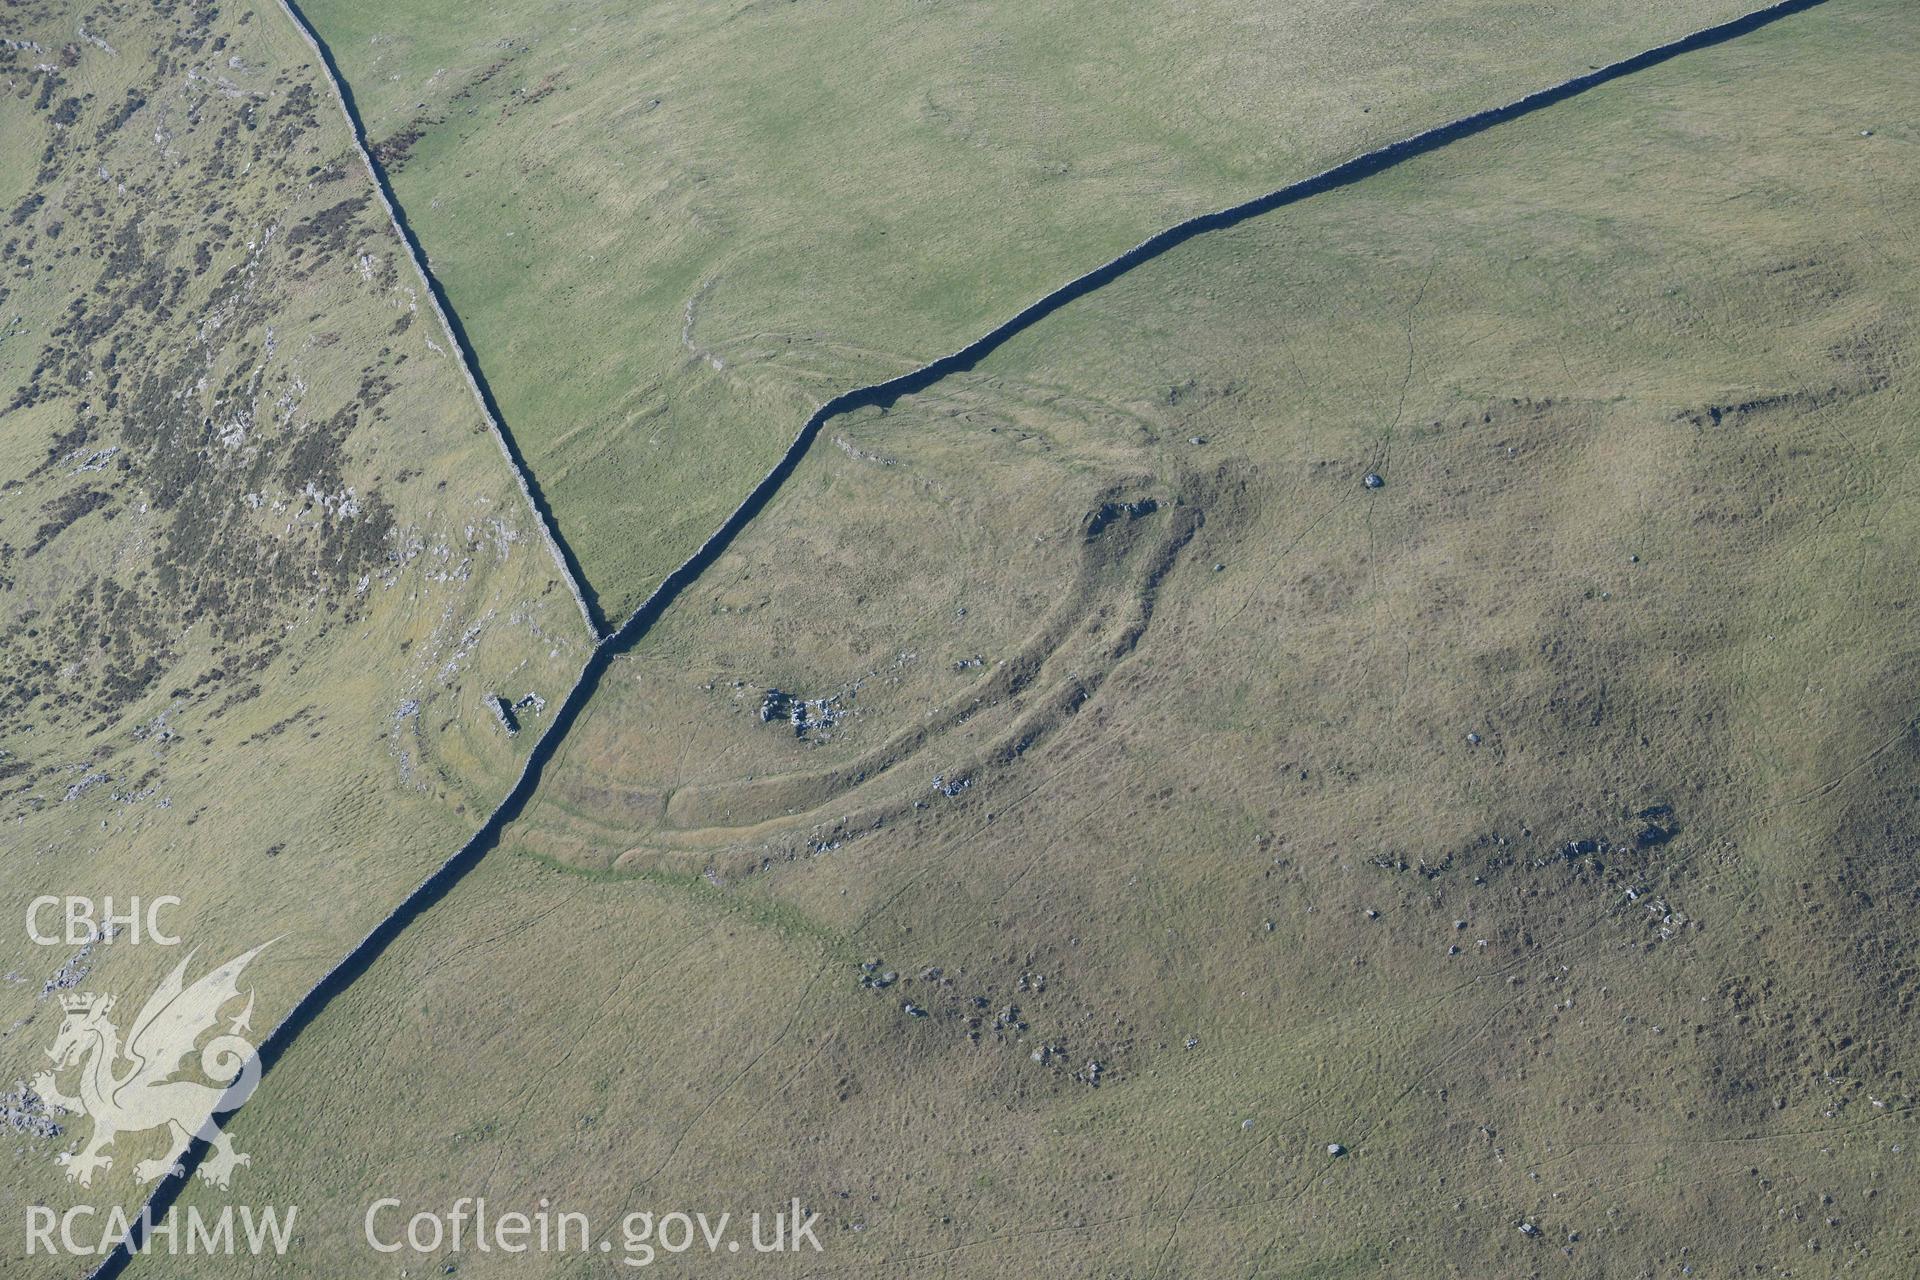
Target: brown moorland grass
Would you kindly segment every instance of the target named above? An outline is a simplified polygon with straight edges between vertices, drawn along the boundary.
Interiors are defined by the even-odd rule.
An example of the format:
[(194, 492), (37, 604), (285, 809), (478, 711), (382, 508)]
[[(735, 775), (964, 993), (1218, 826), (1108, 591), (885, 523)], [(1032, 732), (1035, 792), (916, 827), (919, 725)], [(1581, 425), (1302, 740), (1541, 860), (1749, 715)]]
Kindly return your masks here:
[[(464, 1195), (526, 1210), (543, 1197), (611, 1225), (629, 1210), (769, 1211), (794, 1196), (826, 1215), (826, 1253), (800, 1262), (690, 1255), (691, 1274), (1165, 1276), (1906, 1273), (1912, 1192), (1913, 655), (1913, 127), (1902, 86), (1920, 31), (1905, 5), (1844, 0), (1166, 255), (895, 409), (833, 423), (784, 494), (609, 679), (511, 843), (409, 931), (295, 1047), (235, 1129), (260, 1156), (262, 1193), (303, 1205), (304, 1252), (275, 1272), (323, 1274), (362, 1253), (361, 1214), (376, 1195), (435, 1210)], [(614, 1274), (620, 1259), (438, 1255), (390, 1261), (478, 1274)], [(824, 706), (806, 731), (760, 713), (770, 688)]]
[[(10, 6), (0, 21), (0, 257), (0, 958), (0, 1092), (15, 1117), (62, 1020), (49, 980), (65, 970), (80, 990), (119, 998), (123, 1029), (165, 972), (197, 948), (193, 976), (272, 937), (278, 940), (249, 973), (257, 1035), (479, 824), (518, 773), (529, 737), (507, 738), (482, 696), (563, 693), (586, 656), (587, 636), (408, 269), (336, 111), (278, 12), (204, 6), (136, 10), (37, 2)], [(120, 1204), (141, 1197), (133, 1166), (163, 1149), (161, 1134), (127, 1135), (91, 1188), (68, 1185), (53, 1158), (89, 1133), (88, 1121), (68, 1116), (57, 1140), (8, 1129), (0, 1270), (47, 1268), (20, 1258), (25, 1205)], [(130, 934), (64, 970), (80, 947), (31, 941), (26, 907), (39, 896), (183, 901), (163, 918), (187, 947), (134, 946)], [(58, 933), (58, 906), (37, 921)]]

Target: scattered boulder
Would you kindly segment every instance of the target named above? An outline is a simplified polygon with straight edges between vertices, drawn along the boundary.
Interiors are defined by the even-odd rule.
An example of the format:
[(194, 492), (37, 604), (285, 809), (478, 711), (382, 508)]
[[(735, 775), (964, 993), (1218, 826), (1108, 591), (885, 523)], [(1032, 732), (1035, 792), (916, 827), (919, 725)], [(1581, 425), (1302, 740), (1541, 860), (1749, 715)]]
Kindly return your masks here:
[(43, 1000), (57, 992), (75, 989), (91, 972), (90, 960), (99, 941), (112, 941), (112, 932), (102, 933), (96, 932), (94, 937), (86, 943), (64, 963), (62, 967), (46, 980), (39, 998)]
[(63, 1130), (60, 1124), (54, 1120), (47, 1104), (31, 1087), (23, 1083), (18, 1083), (12, 1092), (0, 1097), (0, 1123), (16, 1132), (46, 1139), (58, 1137)]
[(783, 721), (790, 725), (796, 737), (803, 738), (831, 729), (845, 714), (840, 695), (823, 698), (805, 699), (776, 688), (769, 688), (764, 695), (758, 714), (763, 723)]
[(1155, 513), (1159, 508), (1158, 499), (1144, 498), (1130, 502), (1107, 502), (1088, 516), (1085, 535), (1088, 540), (1098, 537), (1109, 525), (1124, 518), (1128, 522)]

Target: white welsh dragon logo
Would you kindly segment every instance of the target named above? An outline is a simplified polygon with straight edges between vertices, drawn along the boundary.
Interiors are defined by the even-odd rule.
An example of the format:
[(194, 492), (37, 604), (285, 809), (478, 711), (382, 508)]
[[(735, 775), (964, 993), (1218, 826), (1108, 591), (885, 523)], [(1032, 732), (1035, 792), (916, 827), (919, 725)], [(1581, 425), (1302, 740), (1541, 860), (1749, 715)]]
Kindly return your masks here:
[[(181, 962), (141, 1008), (123, 1047), (117, 1027), (109, 1019), (113, 998), (86, 994), (63, 995), (65, 1018), (49, 1055), (55, 1069), (39, 1074), (32, 1087), (48, 1102), (93, 1119), (93, 1136), (81, 1151), (60, 1154), (68, 1179), (88, 1187), (96, 1170), (112, 1168), (113, 1158), (101, 1153), (121, 1135), (165, 1127), (170, 1144), (163, 1158), (143, 1160), (134, 1167), (139, 1181), (150, 1182), (180, 1170), (179, 1159), (196, 1135), (212, 1147), (198, 1173), (211, 1184), (225, 1189), (236, 1167), (251, 1164), (220, 1129), (215, 1116), (238, 1108), (252, 1094), (261, 1073), (254, 1045), (239, 1033), (249, 1030), (254, 994), (248, 990), (246, 1008), (200, 1050), (200, 1069), (218, 1085), (173, 1079), (203, 1034), (220, 1023), (222, 1009), (241, 995), (237, 979), (265, 945), (230, 960), (186, 987), (183, 980), (192, 955)], [(78, 1067), (77, 1097), (60, 1091), (55, 1077)]]

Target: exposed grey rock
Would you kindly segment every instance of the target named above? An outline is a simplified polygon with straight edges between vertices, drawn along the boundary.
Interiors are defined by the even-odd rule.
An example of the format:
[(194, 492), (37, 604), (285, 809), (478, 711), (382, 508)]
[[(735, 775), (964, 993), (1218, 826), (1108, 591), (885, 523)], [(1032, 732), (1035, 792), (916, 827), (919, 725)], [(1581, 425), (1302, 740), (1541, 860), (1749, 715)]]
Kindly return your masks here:
[(63, 797), (63, 803), (72, 801), (98, 785), (112, 781), (111, 775), (101, 772), (89, 772), (82, 776), (77, 782), (69, 785)]
[(777, 688), (770, 688), (765, 692), (759, 712), (762, 723), (784, 721), (790, 725), (796, 737), (804, 738), (832, 728), (846, 712), (839, 704), (844, 694), (824, 698), (804, 699)]
[(29, 1086), (23, 1083), (17, 1083), (13, 1091), (0, 1097), (0, 1123), (16, 1132), (47, 1139), (59, 1136), (64, 1129), (53, 1117), (45, 1101)]
[(75, 988), (87, 977), (91, 970), (89, 960), (96, 946), (103, 939), (110, 940), (111, 934), (102, 935), (96, 933), (95, 937), (82, 946), (65, 964), (48, 979), (39, 998), (43, 1000), (56, 992)]

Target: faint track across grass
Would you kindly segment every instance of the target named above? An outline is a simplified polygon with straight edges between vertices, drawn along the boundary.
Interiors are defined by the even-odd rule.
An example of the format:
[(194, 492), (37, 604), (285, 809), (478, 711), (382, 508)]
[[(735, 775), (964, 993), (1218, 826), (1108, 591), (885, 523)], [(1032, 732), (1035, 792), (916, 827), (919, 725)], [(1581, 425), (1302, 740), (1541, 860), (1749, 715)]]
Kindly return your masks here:
[[(615, 631), (606, 632), (572, 557), (552, 526), (540, 491), (496, 417), (462, 332), (443, 301), (367, 143), (350, 95), (329, 53), (292, 0), (280, 0), (281, 7), (315, 51), (349, 119), (356, 145), (450, 336), (463, 356), (463, 367), (500, 445), (542, 523), (552, 549), (598, 642), (578, 679), (533, 747), (513, 787), (476, 834), (377, 925), (304, 995), (257, 1048), (263, 1077), (301, 1034), (406, 928), (440, 900), (497, 845), (505, 826), (519, 816), (615, 657), (629, 650), (770, 502), (802, 461), (827, 420), (862, 409), (886, 407), (951, 375), (967, 371), (1006, 342), (1068, 305), (1187, 241), (1367, 178), (1406, 161), (1680, 56), (1751, 33), (1783, 18), (1818, 7), (1827, 0), (1786, 0), (1695, 32), (1517, 99), (1415, 134), (1248, 201), (1180, 222), (1057, 288), (966, 346), (907, 373), (834, 396), (816, 409), (772, 468), (710, 537), (663, 580)], [(159, 1183), (146, 1205), (153, 1220), (164, 1218), (207, 1152), (206, 1144), (196, 1140), (182, 1159), (180, 1171)], [(91, 1273), (99, 1280), (121, 1275), (135, 1256), (123, 1245)]]

